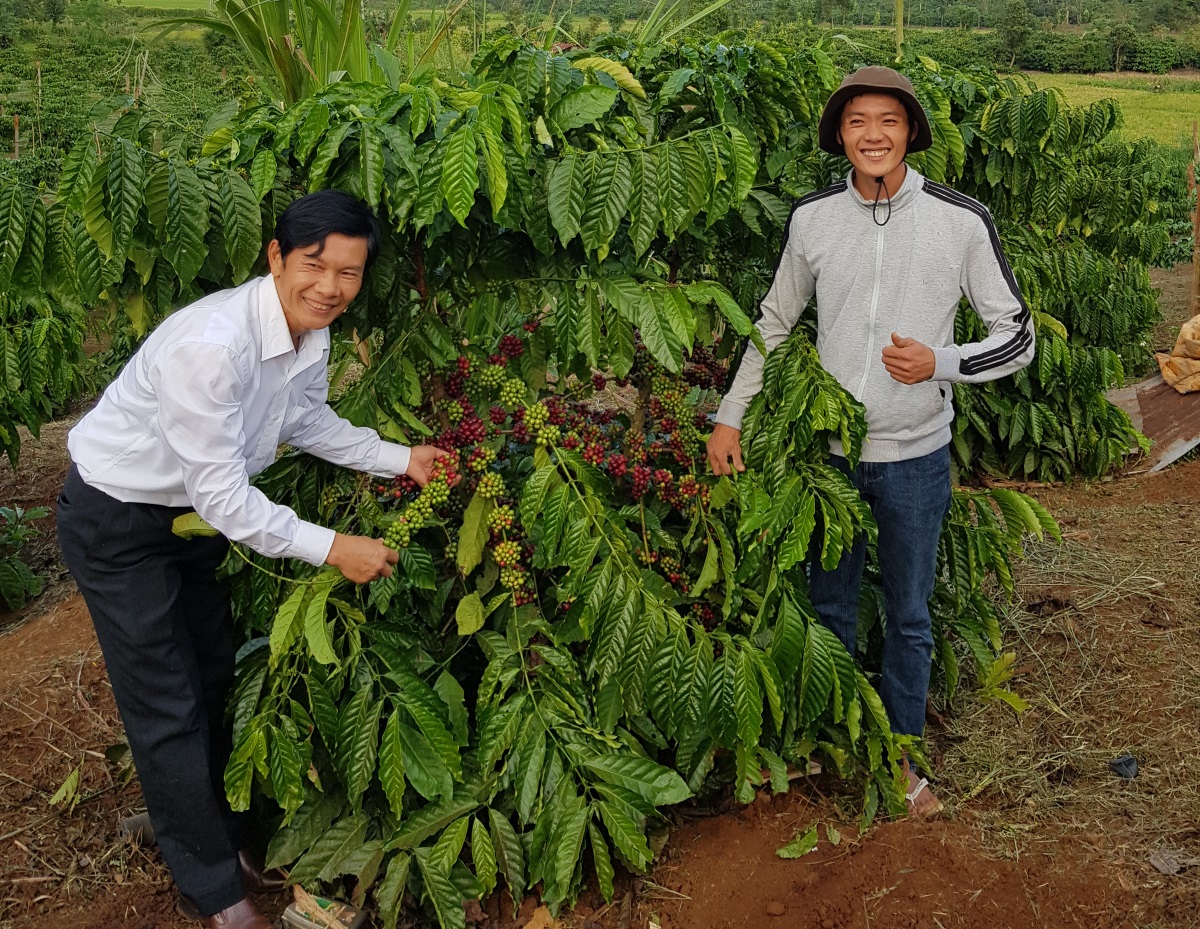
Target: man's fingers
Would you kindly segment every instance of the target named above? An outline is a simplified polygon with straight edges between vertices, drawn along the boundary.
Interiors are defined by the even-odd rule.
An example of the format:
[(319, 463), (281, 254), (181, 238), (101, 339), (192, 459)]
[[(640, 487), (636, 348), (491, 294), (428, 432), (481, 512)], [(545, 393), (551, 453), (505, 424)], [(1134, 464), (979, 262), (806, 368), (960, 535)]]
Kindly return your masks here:
[(897, 380), (907, 384), (913, 383), (916, 376), (913, 364), (909, 359), (900, 360), (892, 358), (884, 358), (884, 365), (890, 376)]
[(713, 474), (717, 476), (731, 476), (735, 470), (744, 471), (745, 467), (742, 461), (742, 455), (739, 438), (740, 432), (727, 426), (718, 423), (706, 447), (706, 456)]
[(891, 377), (898, 382), (908, 385), (912, 385), (919, 382), (920, 378), (915, 374), (897, 369), (889, 368), (888, 372)]
[(712, 461), (713, 469), (714, 474), (718, 476), (732, 476), (735, 469), (740, 472), (745, 470), (745, 465), (742, 463), (740, 449), (735, 448), (725, 453), (716, 459)]
[(914, 339), (901, 337), (893, 332), (892, 339), (894, 345), (885, 347), (882, 351), (882, 361), (889, 372), (896, 379), (910, 385), (921, 383), (934, 377), (937, 368), (936, 355), (930, 347)]
[(379, 572), (378, 576), (382, 578), (386, 578), (391, 576), (393, 572), (393, 569), (390, 564), (388, 564), (381, 568)]
[(720, 457), (710, 441), (706, 446), (706, 459), (713, 474), (718, 476), (721, 474), (720, 465)]
[(707, 454), (707, 458), (713, 473), (717, 476), (732, 476), (734, 468), (739, 471), (744, 471), (745, 467), (742, 462), (740, 446), (735, 443), (732, 447), (724, 448), (709, 448)]
[(388, 564), (397, 564), (399, 560), (399, 556), (397, 551), (389, 547), (385, 555), (385, 558)]

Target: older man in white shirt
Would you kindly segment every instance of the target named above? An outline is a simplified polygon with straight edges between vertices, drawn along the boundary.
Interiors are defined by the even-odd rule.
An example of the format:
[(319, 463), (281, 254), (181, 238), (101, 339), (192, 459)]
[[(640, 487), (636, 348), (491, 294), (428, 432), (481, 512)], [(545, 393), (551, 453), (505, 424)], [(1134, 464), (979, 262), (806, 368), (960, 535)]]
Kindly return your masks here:
[[(265, 885), (247, 850), (247, 837), (224, 797), (223, 772), (231, 746), (223, 710), (233, 678), (235, 644), (228, 589), (214, 574), (232, 539), (267, 555), (332, 565), (356, 584), (391, 575), (398, 556), (378, 539), (345, 535), (300, 519), (292, 509), (274, 504), (248, 481), (271, 464), (282, 441), (329, 461), (387, 477), (406, 474), (423, 485), (439, 449), (388, 444), (372, 429), (353, 427), (328, 407), (329, 326), (357, 295), (380, 244), (377, 220), (366, 206), (340, 191), (323, 191), (297, 200), (281, 216), (268, 251), (270, 274), (231, 290), (215, 293), (171, 315), (154, 331), (67, 440), (72, 463), (56, 514), (62, 552), (92, 615), (160, 848), (180, 890), (184, 910), (208, 927), (263, 929), (270, 926), (245, 895)], [(171, 534), (174, 517), (193, 509), (221, 533), (218, 538), (184, 540)]]

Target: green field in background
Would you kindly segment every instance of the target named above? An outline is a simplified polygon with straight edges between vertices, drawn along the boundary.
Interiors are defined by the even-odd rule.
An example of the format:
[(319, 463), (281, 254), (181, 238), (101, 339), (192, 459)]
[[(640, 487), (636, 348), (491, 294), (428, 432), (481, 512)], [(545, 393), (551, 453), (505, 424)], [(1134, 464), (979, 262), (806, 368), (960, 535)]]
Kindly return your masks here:
[(156, 10), (175, 10), (183, 12), (205, 12), (209, 9), (210, 0), (137, 0), (124, 4), (129, 7), (138, 7)]
[[(151, 10), (176, 10), (184, 12), (206, 12), (210, 5), (210, 0), (128, 0), (124, 5), (130, 8), (143, 8)], [(440, 22), (447, 10), (446, 6), (418, 8), (414, 6), (409, 11), (410, 19)], [(391, 0), (364, 0), (364, 9), (372, 13), (388, 14), (397, 5)], [(506, 16), (489, 6), (487, 19), (490, 28), (498, 27), (507, 21)], [(472, 21), (470, 10), (464, 9), (457, 14), (456, 21), (457, 25), (469, 25)], [(590, 17), (575, 15), (570, 17), (570, 22), (577, 27), (587, 23)]]
[(1192, 121), (1200, 118), (1200, 75), (1163, 76), (1123, 74), (1118, 76), (1030, 73), (1029, 77), (1040, 87), (1061, 89), (1069, 103), (1085, 105), (1107, 97), (1120, 102), (1125, 121), (1122, 133), (1128, 139), (1148, 137), (1170, 144), (1190, 143)]

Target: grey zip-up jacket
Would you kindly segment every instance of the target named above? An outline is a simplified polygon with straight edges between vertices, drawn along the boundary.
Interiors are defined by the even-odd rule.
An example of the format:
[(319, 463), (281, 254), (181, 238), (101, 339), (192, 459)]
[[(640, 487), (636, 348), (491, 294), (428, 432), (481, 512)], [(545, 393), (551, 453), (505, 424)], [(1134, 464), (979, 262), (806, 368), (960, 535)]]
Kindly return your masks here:
[[(901, 461), (929, 454), (950, 442), (954, 414), (950, 384), (983, 382), (1014, 373), (1034, 358), (1034, 328), (987, 208), (974, 199), (926, 179), (910, 166), (898, 192), (878, 206), (877, 216), (891, 216), (883, 226), (873, 221), (873, 202), (862, 197), (847, 179), (796, 201), (787, 224), (774, 281), (762, 302), (758, 328), (769, 352), (788, 336), (815, 292), (818, 312), (817, 348), (822, 365), (866, 408), (868, 435), (861, 458), (866, 461)], [(932, 347), (937, 363), (932, 380), (909, 386), (891, 378), (881, 359), (893, 331)], [(716, 416), (717, 422), (739, 429), (747, 406), (762, 388), (763, 355), (750, 342)], [(964, 294), (987, 325), (989, 336), (979, 343), (953, 344), (956, 307)], [(831, 452), (841, 454), (840, 444), (833, 442)]]

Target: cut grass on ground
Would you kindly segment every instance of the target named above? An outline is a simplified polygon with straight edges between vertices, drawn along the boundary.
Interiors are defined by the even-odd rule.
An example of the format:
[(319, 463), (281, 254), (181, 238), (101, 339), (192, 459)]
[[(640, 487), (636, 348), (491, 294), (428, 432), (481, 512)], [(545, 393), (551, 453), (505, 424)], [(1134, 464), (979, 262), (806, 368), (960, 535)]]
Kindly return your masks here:
[[(1136, 926), (1192, 926), (1200, 901), (1200, 872), (1195, 868), (1168, 876), (1151, 864), (1156, 853), (1197, 853), (1200, 816), (1200, 774), (1193, 739), (1200, 717), (1200, 629), (1195, 597), (1200, 571), (1192, 558), (1194, 495), (1182, 489), (1197, 472), (1192, 463), (1154, 477), (1042, 490), (1038, 499), (1067, 524), (1064, 543), (1031, 543), (1017, 574), (1019, 602), (1008, 607), (1010, 642), (1018, 657), (1013, 686), (1032, 706), (1016, 720), (1003, 705), (970, 700), (932, 740), (940, 753), (939, 794), (954, 815), (971, 817), (994, 852), (1008, 858), (1054, 856), (1065, 839), (1120, 867), (1122, 886), (1137, 889), (1138, 903), (1127, 925)], [(1108, 762), (1128, 752), (1140, 766), (1135, 779), (1123, 780)]]
[(1129, 140), (1148, 137), (1170, 145), (1190, 144), (1192, 121), (1200, 116), (1200, 74), (1173, 75), (1096, 75), (1029, 73), (1028, 77), (1040, 88), (1060, 88), (1069, 103), (1082, 106), (1108, 97), (1117, 100), (1121, 105), (1125, 121), (1121, 134)]

